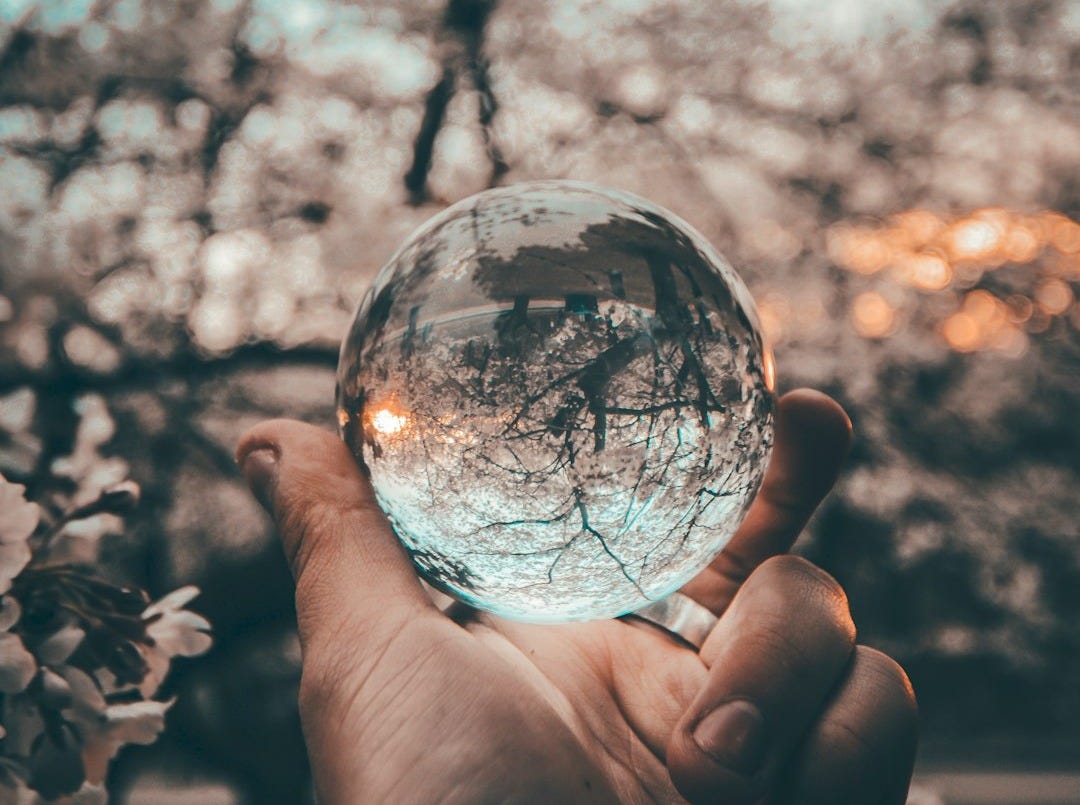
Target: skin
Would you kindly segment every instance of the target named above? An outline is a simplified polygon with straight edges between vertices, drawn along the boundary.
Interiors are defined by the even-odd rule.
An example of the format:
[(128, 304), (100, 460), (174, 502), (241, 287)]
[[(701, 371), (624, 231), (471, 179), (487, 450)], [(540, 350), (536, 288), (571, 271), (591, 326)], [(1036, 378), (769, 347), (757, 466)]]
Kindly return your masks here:
[(296, 580), (296, 604), (304, 660), (299, 705), (318, 792), (323, 803), (682, 802), (741, 803), (904, 803), (913, 762), (917, 730), (915, 696), (902, 668), (882, 653), (857, 644), (844, 590), (823, 570), (786, 552), (835, 480), (850, 441), (850, 422), (838, 404), (820, 393), (799, 389), (779, 400), (774, 453), (761, 490), (738, 533), (718, 559), (682, 590), (721, 617), (699, 653), (643, 622), (615, 620), (555, 625), (522, 625), (456, 605), (443, 612), (433, 603), (377, 505), (370, 486), (342, 441), (321, 429), (285, 419), (259, 424), (240, 440), (237, 457), (256, 495), (274, 515)]

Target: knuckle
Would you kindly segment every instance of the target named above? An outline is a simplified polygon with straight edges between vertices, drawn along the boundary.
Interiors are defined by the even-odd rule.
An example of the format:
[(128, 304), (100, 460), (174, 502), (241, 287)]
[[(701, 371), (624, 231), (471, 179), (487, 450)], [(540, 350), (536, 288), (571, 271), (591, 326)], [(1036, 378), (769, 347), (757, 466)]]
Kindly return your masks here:
[(908, 675), (900, 664), (886, 654), (867, 646), (857, 646), (855, 653), (855, 673), (862, 675), (876, 695), (875, 700), (889, 706), (894, 712), (898, 712), (913, 722), (917, 715), (917, 702), (914, 690)]
[(785, 599), (785, 609), (789, 612), (801, 612), (817, 621), (824, 635), (831, 637), (849, 653), (855, 645), (856, 631), (845, 592), (835, 578), (816, 565), (798, 556), (788, 554), (771, 558), (760, 567), (767, 575), (767, 581), (773, 582)]
[(798, 581), (811, 586), (829, 597), (842, 599), (846, 602), (846, 595), (843, 589), (833, 576), (818, 566), (801, 557), (790, 554), (776, 558), (782, 560), (780, 568), (787, 575)]
[(815, 739), (829, 748), (830, 752), (846, 759), (850, 765), (863, 765), (854, 762), (858, 757), (868, 761), (877, 751), (871, 738), (880, 734), (867, 729), (867, 720), (845, 716), (830, 718), (818, 725)]

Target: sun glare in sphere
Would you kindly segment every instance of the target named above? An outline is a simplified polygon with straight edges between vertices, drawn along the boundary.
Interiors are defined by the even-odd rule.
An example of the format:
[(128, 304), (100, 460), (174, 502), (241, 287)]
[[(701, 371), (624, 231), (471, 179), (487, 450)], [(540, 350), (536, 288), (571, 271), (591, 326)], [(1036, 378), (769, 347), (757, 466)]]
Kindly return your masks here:
[(401, 431), (406, 425), (408, 420), (407, 416), (400, 414), (396, 414), (388, 408), (382, 408), (373, 415), (372, 421), (372, 425), (377, 432), (386, 435), (392, 435)]

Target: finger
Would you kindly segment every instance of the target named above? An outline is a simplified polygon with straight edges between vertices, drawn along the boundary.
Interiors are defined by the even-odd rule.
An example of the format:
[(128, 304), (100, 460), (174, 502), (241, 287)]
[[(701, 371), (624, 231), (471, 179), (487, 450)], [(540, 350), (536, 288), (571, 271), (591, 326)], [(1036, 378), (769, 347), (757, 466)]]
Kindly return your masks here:
[(800, 558), (788, 555), (770, 559), (751, 575), (704, 644), (700, 656), (709, 668), (708, 680), (675, 729), (668, 745), (667, 760), (673, 783), (690, 801), (720, 801), (733, 805), (757, 802), (770, 788), (790, 756), (816, 718), (849, 661), (854, 645), (854, 628), (843, 591), (829, 575)]
[[(275, 419), (255, 426), (240, 439), (236, 457), (255, 494), (274, 516), (296, 581), (297, 614), (300, 637), (306, 648), (313, 643), (342, 641), (342, 629), (359, 630), (389, 629), (418, 613), (435, 611), (421, 585), (404, 550), (375, 501), (373, 490), (344, 443), (329, 432), (300, 422)], [(356, 643), (361, 636), (350, 632), (347, 640)]]
[(901, 805), (905, 802), (913, 767), (917, 740), (917, 707), (911, 684), (902, 668), (888, 656), (868, 647), (858, 646), (847, 676), (786, 774), (789, 779), (786, 788), (791, 794), (784, 799), (807, 805), (823, 804), (838, 805), (869, 803), (877, 805)]
[(786, 394), (779, 400), (775, 417), (774, 448), (762, 485), (738, 531), (714, 562), (681, 590), (719, 615), (727, 606), (744, 580), (766, 559), (789, 550), (815, 509), (834, 484), (851, 442), (851, 423), (841, 406), (825, 394), (808, 389), (799, 389)]

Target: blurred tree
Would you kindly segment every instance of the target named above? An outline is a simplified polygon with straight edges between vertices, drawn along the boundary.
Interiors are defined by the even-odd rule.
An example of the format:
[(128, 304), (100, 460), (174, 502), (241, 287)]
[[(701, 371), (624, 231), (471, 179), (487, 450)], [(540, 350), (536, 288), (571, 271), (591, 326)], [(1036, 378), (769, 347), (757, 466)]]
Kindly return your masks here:
[[(196, 767), (238, 786), (251, 801), (307, 792), (291, 690), (297, 675), (288, 577), (262, 517), (239, 481), (230, 457), (234, 437), (260, 417), (283, 414), (330, 423), (337, 341), (372, 274), (413, 227), (447, 203), (489, 185), (546, 176), (590, 180), (638, 192), (678, 212), (710, 237), (749, 280), (778, 355), (781, 385), (812, 384), (838, 396), (852, 413), (858, 436), (847, 477), (814, 526), (806, 550), (847, 585), (862, 634), (900, 656), (912, 670), (931, 735), (1074, 731), (1080, 720), (1080, 570), (1077, 558), (1077, 367), (1080, 127), (1076, 125), (1080, 27), (1076, 4), (1060, 0), (870, 4), (855, 15), (848, 4), (734, 3), (723, 12), (692, 2), (377, 2), (214, 0), (174, 5), (120, 2), (4, 4), (0, 16), (0, 471), (42, 500), (71, 490), (55, 462), (75, 453), (86, 407), (103, 406), (117, 425), (94, 457), (68, 471), (106, 474), (125, 461), (146, 492), (133, 540), (107, 539), (103, 547), (117, 574), (159, 591), (196, 581), (221, 643), (213, 658), (174, 682), (186, 693), (159, 748), (122, 759), (118, 782), (133, 786), (148, 763), (172, 773)], [(258, 753), (243, 735), (268, 736)]]

